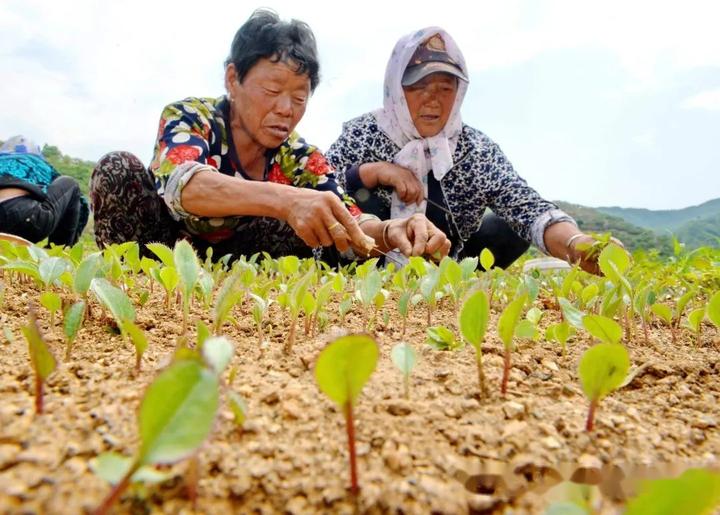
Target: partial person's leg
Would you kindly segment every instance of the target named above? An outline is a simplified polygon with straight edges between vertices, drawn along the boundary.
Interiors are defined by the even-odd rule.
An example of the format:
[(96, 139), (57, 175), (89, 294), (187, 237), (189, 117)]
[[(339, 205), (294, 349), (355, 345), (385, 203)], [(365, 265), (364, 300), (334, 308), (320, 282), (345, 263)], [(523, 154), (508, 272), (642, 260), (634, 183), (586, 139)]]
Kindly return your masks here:
[(50, 217), (55, 221), (48, 235), (49, 242), (59, 245), (65, 245), (72, 246), (77, 242), (82, 228), (78, 232), (81, 204), (81, 193), (77, 182), (71, 177), (63, 176), (58, 178), (48, 186), (47, 199), (43, 204), (44, 209), (51, 211)]
[(480, 229), (469, 238), (465, 243), (460, 257), (474, 257), (479, 255), (483, 248), (487, 248), (492, 252), (495, 259), (495, 266), (503, 269), (508, 267), (524, 253), (529, 247), (529, 243), (518, 236), (505, 220), (488, 211), (483, 217)]
[(170, 216), (163, 201), (156, 192), (151, 174), (137, 157), (127, 152), (111, 152), (102, 157), (97, 163), (90, 180), (90, 192), (91, 206), (94, 217), (95, 240), (101, 249), (109, 244), (136, 241), (142, 245), (151, 242), (160, 242), (173, 247), (177, 236), (177, 225)]
[(54, 217), (51, 211), (42, 208), (42, 201), (32, 196), (28, 195), (14, 198), (0, 202), (0, 231), (18, 236), (36, 243), (46, 238), (50, 233), (55, 223)]

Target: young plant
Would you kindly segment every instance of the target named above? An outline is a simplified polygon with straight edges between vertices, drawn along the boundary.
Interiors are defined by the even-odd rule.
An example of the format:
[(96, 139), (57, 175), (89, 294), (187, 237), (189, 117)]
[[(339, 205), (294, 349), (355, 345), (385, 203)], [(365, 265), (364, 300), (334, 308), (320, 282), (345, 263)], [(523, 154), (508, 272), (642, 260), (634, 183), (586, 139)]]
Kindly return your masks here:
[(692, 331), (695, 335), (696, 345), (699, 345), (701, 340), (702, 326), (702, 321), (705, 316), (706, 312), (706, 306), (701, 307), (693, 310), (689, 313), (687, 318), (686, 327)]
[(142, 401), (138, 415), (138, 422), (141, 446), (133, 459), (124, 463), (121, 478), (94, 513), (100, 515), (107, 513), (144, 466), (172, 464), (191, 456), (210, 433), (216, 414), (219, 396), (219, 376), (228, 360), (228, 342), (223, 338), (217, 338), (215, 344), (208, 339), (202, 349), (206, 364), (194, 359), (186, 359), (175, 362), (158, 376), (148, 388)]
[(43, 397), (44, 383), (48, 377), (56, 369), (56, 361), (49, 349), (40, 332), (35, 315), (34, 307), (30, 306), (28, 316), (28, 324), (21, 329), (28, 342), (29, 353), (32, 367), (35, 373), (35, 410), (36, 414), (43, 414)]
[(67, 362), (70, 358), (73, 344), (79, 329), (82, 325), (85, 311), (85, 301), (78, 301), (67, 309), (64, 316), (64, 333), (66, 337), (66, 346), (65, 359)]
[(707, 306), (707, 316), (710, 321), (720, 330), (720, 291), (717, 291), (709, 300)]
[(561, 352), (562, 356), (565, 356), (567, 351), (567, 342), (571, 336), (573, 336), (576, 332), (575, 328), (571, 326), (567, 321), (565, 321), (550, 325), (546, 328), (545, 335), (546, 340), (558, 342), (561, 346)]
[(62, 309), (62, 301), (61, 297), (57, 293), (50, 291), (44, 291), (40, 296), (40, 304), (47, 309), (50, 315), (50, 326), (53, 327), (55, 326), (55, 314)]
[(593, 430), (595, 413), (599, 403), (602, 399), (620, 386), (624, 381), (629, 369), (629, 357), (625, 346), (614, 343), (599, 343), (586, 350), (581, 358), (578, 370), (583, 391), (590, 401), (590, 405), (585, 428), (589, 432)]
[(375, 340), (369, 336), (360, 334), (344, 336), (333, 341), (321, 352), (316, 362), (315, 375), (320, 390), (339, 406), (345, 415), (350, 461), (351, 492), (355, 497), (359, 492), (356, 458), (355, 433), (354, 429), (353, 408), (363, 387), (376, 368), (379, 351)]
[(582, 321), (585, 328), (590, 334), (602, 341), (600, 342), (611, 344), (618, 344), (621, 342), (623, 335), (623, 329), (618, 323), (611, 319), (600, 315), (585, 315)]
[(498, 334), (504, 346), (504, 364), (503, 375), (501, 385), (501, 394), (505, 395), (507, 391), (507, 387), (511, 365), (511, 353), (514, 348), (513, 336), (528, 297), (526, 292), (509, 303), (499, 317), (497, 329)]
[(448, 350), (456, 350), (462, 347), (462, 341), (456, 339), (455, 334), (445, 326), (438, 325), (429, 327), (426, 330), (426, 343), (437, 350), (447, 351)]
[(178, 273), (181, 289), (183, 309), (183, 320), (181, 333), (185, 336), (187, 328), (189, 313), (189, 309), (195, 287), (197, 283), (200, 273), (200, 265), (196, 253), (190, 244), (185, 240), (179, 240), (175, 245), (173, 254), (175, 266)]
[(287, 304), (290, 314), (290, 327), (284, 350), (287, 355), (291, 352), (296, 339), (296, 332), (298, 316), (303, 306), (303, 302), (313, 280), (315, 275), (315, 270), (310, 270), (293, 284), (288, 293), (286, 298)]
[(478, 381), (480, 393), (483, 397), (487, 395), (487, 388), (482, 363), (482, 345), (484, 340), (489, 318), (489, 301), (486, 294), (483, 290), (478, 290), (466, 299), (460, 311), (459, 320), (460, 331), (464, 339), (474, 347), (476, 352), (476, 359), (478, 374)]
[(674, 343), (676, 343), (676, 337), (672, 311), (670, 307), (664, 304), (658, 303), (654, 303), (650, 308), (653, 313), (670, 329), (672, 341)]
[(703, 469), (689, 469), (679, 476), (675, 478), (651, 480), (642, 482), (638, 496), (628, 501), (625, 515), (668, 514), (709, 514), (714, 512), (720, 504), (720, 472)]
[(243, 291), (238, 287), (239, 279), (238, 274), (232, 274), (225, 279), (216, 297), (213, 312), (213, 334), (219, 335), (223, 325), (229, 320), (232, 320), (231, 311), (236, 304), (243, 296)]
[(409, 384), (410, 375), (417, 362), (417, 354), (412, 346), (405, 342), (401, 342), (395, 345), (394, 345), (391, 351), (391, 358), (393, 363), (400, 371), (403, 375), (404, 395), (406, 399), (409, 399)]

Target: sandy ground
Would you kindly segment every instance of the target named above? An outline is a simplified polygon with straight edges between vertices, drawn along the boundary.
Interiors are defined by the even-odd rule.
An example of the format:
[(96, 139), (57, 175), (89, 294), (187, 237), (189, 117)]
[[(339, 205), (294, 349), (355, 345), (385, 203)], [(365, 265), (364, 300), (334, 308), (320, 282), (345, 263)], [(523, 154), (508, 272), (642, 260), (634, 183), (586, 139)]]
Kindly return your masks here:
[[(717, 330), (707, 325), (699, 347), (685, 334), (673, 345), (665, 328), (652, 328), (649, 348), (641, 339), (627, 342), (633, 367), (643, 367), (631, 383), (602, 402), (592, 435), (583, 431), (587, 407), (575, 372), (580, 355), (592, 342), (584, 336), (571, 340), (566, 357), (551, 342), (521, 342), (514, 355), (508, 395), (501, 397), (499, 390), (502, 356), (493, 316), (484, 352), (485, 371), (491, 391), (486, 398), (479, 397), (474, 350), (438, 351), (425, 344), (425, 311), (412, 312), (406, 338), (419, 352), (419, 362), (413, 374), (409, 401), (403, 398), (402, 377), (390, 361), (390, 348), (400, 339), (398, 319), (375, 330), (382, 357), (355, 410), (361, 492), (355, 503), (346, 490), (349, 482), (347, 443), (343, 416), (316, 387), (312, 367), (319, 351), (334, 334), (361, 328), (360, 318), (351, 312), (343, 322), (336, 319), (314, 339), (300, 334), (291, 355), (282, 354), (287, 328), (280, 311), (274, 306), (269, 317), (267, 349), (260, 349), (249, 312), (236, 309), (239, 326), (226, 326), (225, 333), (236, 345), (234, 389), (247, 400), (250, 414), (242, 431), (236, 426), (226, 405), (221, 408), (212, 435), (199, 453), (200, 473), (197, 513), (354, 513), (501, 513), (510, 506), (517, 513), (535, 513), (543, 507), (542, 485), (559, 475), (568, 478), (578, 467), (605, 467), (605, 478), (617, 466), (627, 474), (668, 474), (693, 465), (717, 466), (720, 453), (718, 364), (720, 340)], [(26, 321), (28, 303), (40, 294), (32, 284), (8, 286), (0, 314), (0, 326), (9, 326), (16, 339), (10, 344), (0, 333), (0, 513), (83, 513), (98, 505), (110, 487), (89, 470), (89, 461), (99, 453), (112, 450), (131, 455), (137, 447), (136, 412), (145, 387), (169, 360), (180, 329), (179, 310), (167, 311), (159, 294), (138, 310), (138, 324), (146, 330), (150, 343), (139, 376), (133, 373), (134, 349), (108, 330), (106, 320), (86, 320), (69, 361), (63, 363), (64, 345), (61, 326), (48, 327), (48, 316), (40, 308), (40, 326), (61, 365), (48, 382), (43, 416), (34, 416), (33, 381), (26, 344), (18, 327)], [(173, 478), (162, 484), (127, 493), (114, 511), (118, 513), (194, 513), (182, 482), (186, 462), (172, 467)], [(455, 315), (448, 304), (435, 313), (433, 323), (455, 326)], [(628, 491), (608, 486), (603, 506), (611, 513), (612, 497), (622, 498)], [(193, 316), (208, 321), (207, 314), (195, 309)], [(557, 315), (548, 312), (545, 324)]]

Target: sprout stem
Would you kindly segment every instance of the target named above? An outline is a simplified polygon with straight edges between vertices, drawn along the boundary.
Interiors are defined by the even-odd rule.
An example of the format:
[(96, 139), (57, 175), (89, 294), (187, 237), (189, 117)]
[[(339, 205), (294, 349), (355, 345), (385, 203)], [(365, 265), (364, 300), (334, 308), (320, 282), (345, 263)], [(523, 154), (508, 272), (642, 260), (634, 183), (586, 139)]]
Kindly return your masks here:
[(106, 515), (112, 507), (117, 501), (129, 485), (132, 477), (139, 467), (141, 465), (137, 461), (130, 469), (119, 483), (116, 484), (101, 504), (93, 513), (93, 515)]
[(585, 428), (587, 432), (592, 432), (594, 425), (594, 418), (596, 410), (598, 403), (598, 399), (593, 399), (590, 404)]
[(478, 374), (478, 378), (480, 394), (482, 397), (486, 397), (488, 393), (485, 378), (482, 362), (482, 354), (479, 350), (476, 353), (476, 358)]
[(502, 395), (505, 395), (507, 391), (507, 387), (508, 383), (510, 370), (511, 366), (511, 353), (509, 349), (505, 349), (504, 358), (504, 363), (503, 376), (501, 386), (501, 391)]
[(348, 439), (351, 479), (351, 492), (353, 496), (357, 496), (359, 492), (356, 455), (355, 438), (352, 402), (347, 402), (345, 406), (346, 420), (346, 426)]
[(35, 402), (36, 414), (43, 414), (43, 381), (38, 372), (36, 370), (35, 377)]

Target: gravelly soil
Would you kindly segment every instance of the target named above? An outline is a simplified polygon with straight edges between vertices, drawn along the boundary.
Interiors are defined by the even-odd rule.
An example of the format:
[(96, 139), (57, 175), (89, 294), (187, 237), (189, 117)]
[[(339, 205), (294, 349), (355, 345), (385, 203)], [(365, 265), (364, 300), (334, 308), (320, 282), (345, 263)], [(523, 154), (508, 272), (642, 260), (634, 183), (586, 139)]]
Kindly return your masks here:
[[(400, 339), (398, 320), (376, 329), (382, 357), (356, 408), (361, 493), (355, 505), (347, 492), (348, 466), (344, 418), (318, 390), (313, 377), (313, 360), (332, 336), (361, 327), (360, 319), (351, 312), (344, 321), (335, 320), (316, 338), (300, 336), (289, 357), (282, 352), (286, 329), (281, 313), (273, 307), (266, 348), (260, 349), (250, 316), (237, 308), (238, 326), (226, 326), (224, 333), (236, 343), (234, 389), (247, 400), (250, 415), (242, 431), (236, 426), (227, 407), (222, 408), (212, 435), (199, 454), (200, 471), (198, 513), (354, 512), (449, 513), (500, 513), (510, 505), (518, 513), (536, 513), (547, 502), (537, 485), (557, 470), (567, 478), (578, 467), (620, 466), (627, 474), (667, 475), (686, 467), (701, 465), (717, 467), (720, 454), (718, 361), (720, 342), (717, 330), (707, 325), (700, 346), (684, 334), (673, 344), (664, 328), (652, 327), (650, 347), (642, 339), (626, 341), (633, 364), (641, 370), (630, 384), (602, 402), (592, 435), (583, 431), (587, 406), (575, 374), (579, 357), (592, 342), (581, 336), (570, 342), (566, 357), (550, 342), (521, 342), (514, 356), (508, 396), (498, 393), (503, 358), (492, 319), (484, 354), (485, 370), (491, 390), (489, 397), (479, 398), (473, 348), (440, 352), (424, 344), (425, 312), (412, 313), (406, 337), (417, 348), (420, 360), (412, 376), (410, 400), (403, 399), (401, 377), (390, 361), (390, 347)], [(134, 349), (108, 330), (97, 305), (93, 306), (96, 318), (85, 323), (69, 361), (62, 362), (47, 384), (44, 416), (33, 415), (33, 378), (20, 325), (25, 323), (29, 301), (38, 297), (38, 290), (29, 284), (8, 286), (0, 314), (0, 325), (10, 327), (15, 342), (0, 342), (0, 513), (81, 513), (96, 507), (110, 488), (89, 470), (89, 460), (109, 449), (131, 455), (137, 447), (135, 413), (145, 387), (171, 357), (180, 328), (178, 312), (164, 308), (164, 299), (156, 294), (137, 314), (151, 342), (138, 377), (133, 373)], [(193, 513), (183, 484), (184, 462), (172, 467), (173, 480), (125, 495), (115, 512)], [(59, 360), (65, 354), (61, 325), (50, 328), (47, 315), (40, 312), (41, 329)], [(455, 314), (448, 304), (435, 313), (433, 323), (455, 326)], [(604, 500), (605, 511), (613, 512), (611, 501)], [(208, 316), (195, 310), (195, 318)]]

